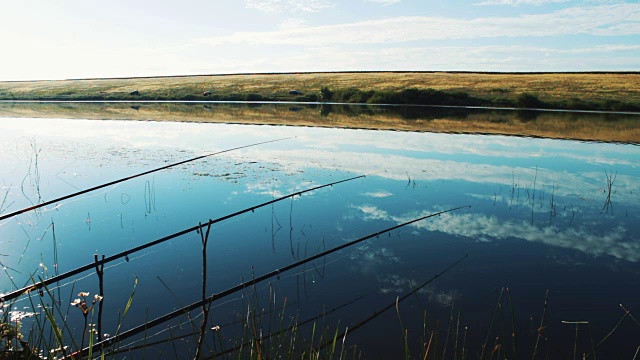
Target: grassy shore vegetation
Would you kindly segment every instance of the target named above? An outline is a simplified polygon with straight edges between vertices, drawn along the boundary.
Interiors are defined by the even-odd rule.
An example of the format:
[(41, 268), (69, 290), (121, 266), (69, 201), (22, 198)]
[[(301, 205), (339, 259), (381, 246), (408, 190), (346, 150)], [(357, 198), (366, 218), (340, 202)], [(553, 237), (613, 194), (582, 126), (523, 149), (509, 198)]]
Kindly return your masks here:
[(455, 133), (493, 134), (625, 143), (640, 144), (640, 123), (637, 115), (626, 115), (599, 113), (573, 113), (530, 111), (512, 111), (423, 107), (419, 106), (394, 106), (388, 107), (327, 104), (265, 104), (261, 103), (241, 104), (215, 103), (64, 103), (0, 103), (0, 117), (24, 117), (139, 120), (227, 123), (326, 127)]
[[(418, 300), (410, 304), (401, 303), (404, 299), (415, 300), (415, 293), (408, 293), (358, 323), (346, 325), (329, 319), (332, 310), (325, 309), (316, 316), (305, 319), (289, 312), (286, 298), (277, 304), (274, 293), (270, 292), (268, 300), (261, 304), (254, 288), (247, 289), (243, 313), (236, 313), (232, 322), (211, 327), (214, 322), (203, 320), (209, 316), (185, 315), (181, 322), (166, 325), (167, 331), (156, 332), (150, 331), (135, 341), (117, 341), (105, 348), (92, 350), (92, 345), (103, 339), (118, 338), (122, 324), (135, 298), (135, 288), (119, 313), (117, 327), (112, 334), (99, 334), (100, 318), (96, 309), (104, 297), (80, 291), (71, 303), (58, 299), (54, 289), (47, 289), (41, 294), (28, 295), (35, 312), (20, 311), (15, 303), (8, 304), (0, 320), (0, 359), (24, 360), (29, 359), (118, 359), (124, 357), (143, 358), (147, 355), (153, 358), (198, 359), (355, 359), (370, 358), (372, 354), (351, 339), (362, 326), (377, 326), (372, 320), (384, 313), (395, 318), (398, 327), (381, 330), (381, 335), (389, 345), (385, 355), (394, 354), (396, 359), (514, 359), (520, 357), (535, 359), (568, 358), (595, 359), (608, 355), (612, 358), (636, 358), (640, 348), (633, 355), (633, 349), (620, 350), (615, 354), (607, 352), (607, 345), (620, 336), (620, 329), (626, 325), (640, 331), (640, 322), (624, 305), (620, 305), (621, 315), (602, 331), (593, 332), (594, 325), (588, 321), (554, 321), (549, 306), (549, 290), (540, 302), (540, 314), (522, 314), (517, 309), (518, 304), (512, 301), (510, 288), (496, 289), (497, 301), (493, 307), (485, 309), (486, 323), (470, 325), (465, 319), (464, 310), (453, 304), (444, 308)], [(407, 307), (419, 306), (423, 314), (419, 319), (409, 318), (405, 313)], [(415, 322), (422, 324), (416, 327), (406, 325)], [(561, 341), (553, 337), (562, 334)]]
[(0, 82), (0, 100), (180, 100), (340, 102), (351, 103), (449, 105), (617, 111), (640, 111), (640, 73), (536, 73), (528, 74), (506, 73), (396, 72), (373, 72), (369, 73), (313, 73), (194, 76), (143, 78), (70, 80), (56, 81)]

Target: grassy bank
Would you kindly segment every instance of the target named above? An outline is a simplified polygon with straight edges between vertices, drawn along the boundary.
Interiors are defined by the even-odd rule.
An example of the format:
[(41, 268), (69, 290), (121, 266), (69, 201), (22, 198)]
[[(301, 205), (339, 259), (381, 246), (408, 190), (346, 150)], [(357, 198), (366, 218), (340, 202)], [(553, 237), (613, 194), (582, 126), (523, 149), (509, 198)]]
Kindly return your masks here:
[(142, 78), (12, 82), (0, 82), (0, 100), (201, 100), (224, 101), (327, 101), (353, 103), (373, 103), (488, 106), (618, 111), (640, 111), (640, 73), (537, 73), (533, 74), (491, 73), (457, 73), (435, 72), (425, 73), (374, 72), (370, 73), (317, 73), (196, 76)]

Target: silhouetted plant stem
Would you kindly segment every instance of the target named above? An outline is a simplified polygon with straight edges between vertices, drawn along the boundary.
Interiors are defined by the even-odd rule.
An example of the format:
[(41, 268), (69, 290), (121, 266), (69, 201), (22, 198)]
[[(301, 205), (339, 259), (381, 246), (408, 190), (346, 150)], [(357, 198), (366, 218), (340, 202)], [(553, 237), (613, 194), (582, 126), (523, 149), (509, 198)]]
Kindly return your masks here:
[(516, 347), (517, 341), (516, 333), (515, 316), (510, 290), (510, 288), (507, 288), (507, 298), (508, 296), (510, 310), (512, 326), (512, 349), (513, 353), (512, 356), (514, 360), (517, 359), (517, 345)]
[(10, 204), (6, 205), (7, 201), (12, 185), (9, 185), (6, 190), (1, 203), (0, 204), (0, 214), (1, 214), (11, 206), (15, 201), (11, 202)]
[(84, 347), (85, 335), (86, 337), (88, 321), (87, 316), (86, 314), (83, 314), (84, 318), (84, 322), (82, 335), (80, 347), (79, 351), (83, 349)]
[(540, 325), (537, 330), (537, 335), (535, 345), (533, 351), (532, 360), (535, 360), (538, 350), (539, 341), (540, 339), (543, 335), (545, 328), (544, 322), (545, 320), (548, 303), (549, 295), (549, 291), (547, 288), (546, 292), (542, 315)]
[(605, 202), (602, 209), (601, 208), (601, 213), (602, 213), (606, 210), (607, 214), (611, 208), (612, 214), (613, 212), (611, 200), (612, 187), (617, 177), (617, 171), (615, 174), (606, 172), (605, 170), (606, 182), (606, 189), (605, 187), (606, 197)]
[(498, 298), (498, 300), (494, 309), (487, 333), (487, 335), (481, 349), (481, 353), (480, 360), (482, 360), (484, 357), (487, 344), (488, 343), (496, 313), (500, 307), (502, 296), (505, 288), (501, 288)]
[(442, 358), (444, 359), (445, 357), (448, 346), (450, 336), (451, 332), (451, 325), (454, 319), (454, 307), (452, 303), (447, 329), (447, 334), (443, 350)]
[[(104, 299), (104, 262), (99, 264), (98, 255), (94, 253), (94, 260), (96, 264), (96, 272), (98, 277), (99, 283), (99, 296)], [(98, 336), (98, 340), (101, 341), (103, 336), (102, 329), (102, 325), (103, 303), (105, 301), (99, 301), (98, 312), (97, 326)], [(103, 261), (106, 255), (102, 255), (102, 259)]]
[[(589, 322), (587, 325), (587, 326), (589, 333), (589, 337), (592, 349), (591, 352), (593, 355), (593, 359), (596, 360), (597, 360), (596, 357), (595, 346), (591, 329), (591, 326)], [(586, 354), (584, 357), (586, 358)]]
[(458, 314), (456, 324), (454, 348), (454, 360), (457, 360), (458, 356), (458, 346), (459, 338), (460, 322), (461, 312), (459, 309)]
[(615, 332), (625, 319), (629, 315), (636, 323), (640, 325), (631, 314), (630, 311), (620, 304), (621, 308), (625, 311), (623, 315), (618, 322), (607, 335), (606, 335), (593, 347), (591, 352), (585, 355), (585, 357), (587, 357), (595, 353), (598, 348)]
[(623, 304), (619, 304), (619, 305), (632, 320), (640, 327), (640, 323), (635, 317)]
[(468, 326), (465, 326), (464, 330), (465, 330), (464, 334), (462, 350), (462, 359), (465, 360), (466, 358), (467, 350), (466, 345), (468, 330)]
[(194, 359), (200, 359), (202, 355), (201, 353), (208, 320), (209, 311), (212, 303), (211, 302), (207, 304), (205, 301), (206, 297), (207, 273), (207, 247), (211, 226), (210, 222), (207, 226), (206, 233), (207, 234), (203, 234), (203, 226), (200, 222), (200, 231), (202, 246), (202, 303), (203, 303), (202, 307), (203, 317), (200, 328), (200, 332), (198, 340), (196, 354)]
[(432, 343), (434, 334), (434, 332), (431, 332), (431, 333), (428, 344), (427, 344), (424, 357), (423, 356), (423, 360), (427, 360), (428, 358), (429, 353), (431, 348)]
[[(403, 349), (404, 359), (407, 360), (410, 358), (408, 340), (408, 333), (406, 329), (404, 327), (400, 313), (399, 306), (399, 295), (396, 299), (395, 306), (398, 319), (400, 326), (401, 334), (403, 338)], [(346, 332), (345, 330), (345, 334), (346, 336)]]

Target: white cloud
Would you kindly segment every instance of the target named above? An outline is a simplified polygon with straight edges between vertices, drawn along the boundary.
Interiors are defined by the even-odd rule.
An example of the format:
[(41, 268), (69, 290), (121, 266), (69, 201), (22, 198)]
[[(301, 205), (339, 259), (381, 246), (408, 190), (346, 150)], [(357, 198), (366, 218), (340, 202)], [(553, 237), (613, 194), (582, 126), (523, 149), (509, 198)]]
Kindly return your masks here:
[(342, 24), (258, 32), (238, 32), (225, 36), (216, 36), (197, 39), (193, 43), (216, 45), (229, 43), (244, 44), (319, 46), (329, 46), (337, 44), (370, 44), (401, 43), (415, 41), (445, 39), (461, 39), (532, 36), (540, 37), (579, 34), (603, 36), (640, 35), (640, 4), (618, 4), (610, 5), (569, 8), (546, 14), (525, 15), (514, 17), (501, 17), (466, 19), (459, 19), (439, 17), (407, 16)]
[(364, 50), (350, 46), (333, 46), (300, 48), (293, 54), (280, 54), (273, 56), (269, 52), (263, 56), (256, 56), (238, 61), (219, 59), (215, 66), (217, 72), (247, 72), (333, 71), (365, 69), (394, 71), (439, 70), (443, 71), (462, 70), (487, 71), (527, 71), (533, 69), (537, 71), (549, 71), (640, 70), (638, 59), (639, 45), (610, 44), (580, 48), (567, 48), (524, 46), (520, 45), (510, 46), (436, 46), (414, 47), (389, 46), (379, 49)]
[(558, 3), (572, 1), (570, 0), (486, 0), (479, 3), (473, 5), (519, 5), (523, 4), (528, 5), (541, 5), (551, 3)]
[(402, 0), (364, 0), (367, 2), (378, 4), (385, 6), (387, 6), (395, 4), (400, 2)]
[(628, 1), (626, 0), (583, 0), (588, 3), (603, 4), (610, 4), (625, 3)]
[(366, 205), (365, 206), (361, 206), (353, 207), (364, 213), (364, 219), (365, 221), (372, 220), (387, 220), (391, 217), (390, 216), (387, 212), (378, 208), (374, 206), (370, 206)]
[[(402, 277), (396, 274), (381, 274), (378, 278), (380, 292), (384, 294), (405, 294), (413, 291), (420, 283), (412, 279)], [(436, 291), (435, 287), (431, 284), (418, 290), (418, 294), (426, 295), (430, 301), (436, 302), (442, 306), (449, 306), (463, 295), (456, 288), (448, 291)]]
[(573, 54), (596, 53), (624, 52), (629, 51), (640, 51), (640, 45), (609, 44), (610, 45), (602, 45), (591, 47), (586, 48), (564, 49), (544, 49), (543, 51), (547, 52), (551, 52), (567, 54)]
[(442, 231), (450, 234), (474, 238), (485, 238), (506, 239), (512, 237), (523, 239), (532, 242), (541, 243), (552, 246), (578, 250), (586, 254), (594, 256), (608, 255), (620, 259), (635, 262), (640, 261), (640, 244), (625, 237), (626, 230), (622, 227), (616, 227), (604, 234), (600, 234), (589, 229), (578, 227), (565, 228), (547, 227), (540, 227), (533, 225), (526, 221), (519, 222), (501, 221), (495, 217), (479, 214), (444, 214), (440, 217), (436, 218), (429, 222), (421, 222), (416, 226), (435, 231)]
[(279, 28), (282, 29), (292, 29), (301, 28), (305, 27), (305, 20), (296, 18), (290, 18), (280, 23)]
[(246, 0), (245, 4), (247, 8), (252, 8), (269, 13), (292, 12), (316, 12), (327, 8), (331, 8), (335, 6), (335, 4), (329, 1), (323, 0)]
[[(640, 243), (626, 236), (626, 229), (621, 226), (615, 227), (603, 234), (584, 227), (568, 227), (561, 228), (554, 226), (542, 227), (534, 225), (527, 221), (516, 222), (512, 221), (502, 221), (494, 216), (475, 213), (456, 214), (452, 213), (447, 213), (409, 225), (420, 229), (443, 232), (448, 234), (467, 237), (483, 241), (517, 238), (532, 242), (545, 244), (551, 246), (577, 250), (592, 256), (608, 255), (619, 259), (634, 262), (640, 261)], [(386, 216), (386, 220), (402, 223), (430, 214), (430, 212), (415, 213), (398, 216), (389, 215), (384, 211), (371, 206), (356, 207), (364, 213), (365, 219), (369, 218), (382, 219)]]
[(373, 244), (365, 244), (349, 255), (349, 258), (352, 270), (364, 274), (379, 273), (379, 268), (394, 263), (400, 263), (401, 259), (390, 249), (383, 247), (379, 247)]
[(387, 191), (379, 191), (377, 192), (368, 192), (362, 195), (376, 198), (383, 198), (391, 196), (393, 196), (393, 194)]

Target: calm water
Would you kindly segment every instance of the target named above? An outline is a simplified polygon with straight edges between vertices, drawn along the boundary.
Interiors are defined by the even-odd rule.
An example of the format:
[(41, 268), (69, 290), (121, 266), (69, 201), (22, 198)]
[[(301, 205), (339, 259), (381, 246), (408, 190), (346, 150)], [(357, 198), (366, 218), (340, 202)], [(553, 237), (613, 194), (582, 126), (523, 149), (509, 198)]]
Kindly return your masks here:
[[(257, 276), (328, 249), (424, 215), (461, 206), (471, 206), (397, 229), (314, 261), (214, 303), (209, 327), (219, 325), (226, 342), (241, 327), (228, 324), (247, 317), (247, 303), (258, 301), (258, 309), (270, 310), (269, 293), (275, 294), (276, 311), (263, 316), (265, 334), (293, 318), (302, 321), (339, 307), (324, 318), (330, 332), (351, 328), (420, 285), (467, 254), (468, 258), (398, 305), (415, 357), (433, 329), (439, 329), (439, 353), (444, 350), (448, 325), (453, 315), (446, 358), (454, 357), (453, 341), (465, 342), (470, 358), (476, 358), (488, 336), (490, 349), (498, 342), (511, 349), (511, 324), (507, 286), (513, 303), (519, 353), (530, 357), (543, 311), (546, 291), (550, 292), (540, 353), (572, 357), (576, 327), (561, 321), (588, 321), (596, 344), (612, 329), (624, 314), (621, 304), (640, 317), (640, 147), (629, 145), (515, 137), (196, 123), (1, 118), (0, 214), (6, 213), (139, 172), (224, 149), (291, 136), (295, 138), (224, 153), (131, 180), (17, 216), (0, 222), (0, 292), (7, 293), (30, 282), (31, 276), (46, 278), (92, 262), (94, 254), (110, 255), (239, 210), (307, 188), (363, 174), (368, 176), (285, 200), (213, 225), (208, 246), (207, 293), (216, 293)], [(200, 234), (192, 232), (105, 266), (104, 332), (114, 333), (118, 318), (138, 279), (133, 305), (122, 326), (126, 329), (200, 299), (202, 262)], [(393, 358), (402, 353), (401, 325), (395, 307), (347, 335), (345, 346), (356, 345), (366, 358)], [(631, 358), (639, 344), (640, 327), (627, 317), (597, 351), (613, 358)], [(98, 281), (93, 270), (51, 286), (66, 301), (80, 291), (98, 292)], [(149, 342), (192, 332), (186, 315), (149, 331)], [(583, 324), (578, 335), (578, 353), (591, 351), (588, 329)], [(69, 315), (71, 332), (82, 332), (82, 314), (73, 307)], [(39, 312), (25, 299), (16, 302), (15, 309)], [(300, 337), (309, 337), (312, 324), (301, 326)], [(192, 348), (195, 339), (189, 336), (177, 345)], [(172, 357), (172, 346), (156, 345), (157, 349)], [(492, 324), (492, 315), (498, 303), (502, 304)]]

